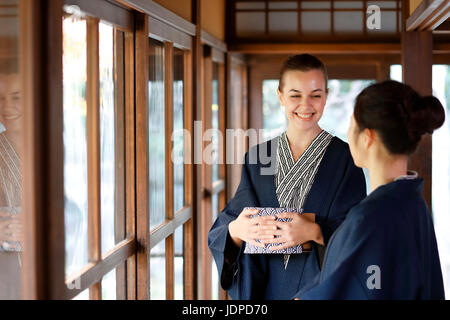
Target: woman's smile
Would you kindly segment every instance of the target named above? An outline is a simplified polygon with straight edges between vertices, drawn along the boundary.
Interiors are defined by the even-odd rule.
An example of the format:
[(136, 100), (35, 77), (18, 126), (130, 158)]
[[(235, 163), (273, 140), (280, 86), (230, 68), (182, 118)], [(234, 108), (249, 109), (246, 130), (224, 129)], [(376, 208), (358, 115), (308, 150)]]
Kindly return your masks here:
[(294, 113), (298, 119), (302, 120), (303, 121), (311, 121), (315, 112), (303, 113), (298, 112), (294, 112)]

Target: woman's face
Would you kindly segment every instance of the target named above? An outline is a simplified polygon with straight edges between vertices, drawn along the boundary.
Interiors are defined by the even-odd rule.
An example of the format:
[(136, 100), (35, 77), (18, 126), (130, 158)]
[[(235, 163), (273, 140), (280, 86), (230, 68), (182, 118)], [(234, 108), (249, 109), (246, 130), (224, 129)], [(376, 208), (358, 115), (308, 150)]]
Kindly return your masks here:
[(347, 136), (351, 154), (353, 158), (355, 165), (361, 168), (364, 167), (365, 157), (364, 158), (365, 152), (363, 149), (362, 133), (359, 128), (353, 114), (352, 116), (350, 126), (348, 130)]
[(302, 131), (308, 130), (316, 127), (323, 113), (327, 97), (327, 91), (324, 74), (321, 70), (311, 70), (306, 72), (300, 71), (287, 71), (283, 77), (282, 91), (277, 91), (281, 105), (285, 107), (286, 115), (290, 126), (294, 126), (298, 129)]
[(0, 117), (3, 121), (2, 122), (6, 128), (10, 132), (16, 132), (20, 131), (21, 127), (21, 123), (22, 109), (21, 105), (20, 92), (19, 77), (16, 73), (5, 77), (6, 83), (4, 90), (3, 97), (3, 101), (0, 105)]

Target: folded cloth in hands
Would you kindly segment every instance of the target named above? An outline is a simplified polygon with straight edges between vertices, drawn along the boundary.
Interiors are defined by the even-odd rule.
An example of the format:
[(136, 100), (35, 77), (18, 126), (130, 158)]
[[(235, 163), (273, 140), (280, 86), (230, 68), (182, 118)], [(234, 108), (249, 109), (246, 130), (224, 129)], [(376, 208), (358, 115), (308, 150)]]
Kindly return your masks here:
[[(244, 250), (244, 253), (253, 254), (298, 254), (302, 253), (302, 245), (299, 245), (279, 250), (270, 250), (269, 248), (272, 246), (278, 245), (278, 243), (268, 244), (263, 248), (247, 243)], [(248, 207), (244, 209), (255, 209), (259, 210), (259, 213), (254, 215), (250, 216), (250, 218), (254, 218), (260, 216), (268, 216), (272, 215), (274, 216), (281, 213), (288, 212), (296, 212), (300, 214), (302, 213), (302, 209), (292, 208), (275, 208), (265, 207), (267, 208), (259, 207)], [(277, 221), (287, 221), (285, 222), (291, 221), (291, 219), (287, 219), (277, 218)], [(255, 241), (260, 242), (260, 239)]]

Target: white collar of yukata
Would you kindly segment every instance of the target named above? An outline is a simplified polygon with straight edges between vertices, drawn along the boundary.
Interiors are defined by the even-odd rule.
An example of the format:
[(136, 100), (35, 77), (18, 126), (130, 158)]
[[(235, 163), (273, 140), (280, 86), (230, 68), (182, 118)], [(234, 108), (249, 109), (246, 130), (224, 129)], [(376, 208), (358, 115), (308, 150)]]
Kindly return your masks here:
[(399, 176), (393, 181), (404, 180), (412, 180), (418, 178), (418, 173), (415, 171), (407, 171), (407, 173), (408, 174)]

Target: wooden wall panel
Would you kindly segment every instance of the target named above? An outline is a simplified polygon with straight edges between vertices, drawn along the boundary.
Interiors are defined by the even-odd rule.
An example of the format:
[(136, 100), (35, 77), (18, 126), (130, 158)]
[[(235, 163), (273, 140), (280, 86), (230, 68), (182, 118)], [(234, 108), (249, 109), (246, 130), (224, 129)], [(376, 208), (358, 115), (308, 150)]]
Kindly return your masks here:
[(192, 5), (191, 0), (155, 0), (153, 1), (159, 4), (165, 8), (175, 13), (185, 19), (191, 22), (192, 22)]
[(202, 2), (201, 10), (202, 20), (202, 29), (206, 31), (217, 38), (223, 41), (225, 40), (225, 0), (207, 0)]

